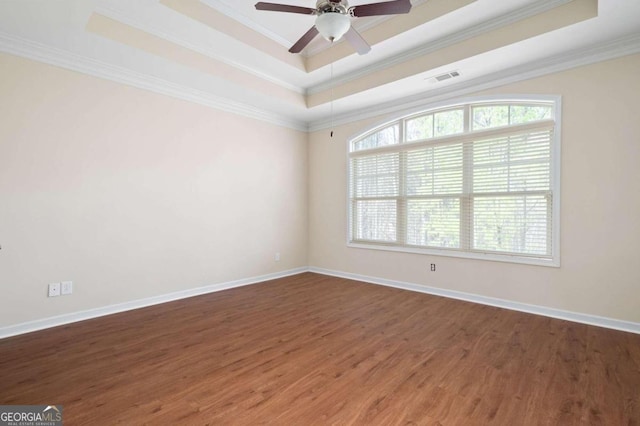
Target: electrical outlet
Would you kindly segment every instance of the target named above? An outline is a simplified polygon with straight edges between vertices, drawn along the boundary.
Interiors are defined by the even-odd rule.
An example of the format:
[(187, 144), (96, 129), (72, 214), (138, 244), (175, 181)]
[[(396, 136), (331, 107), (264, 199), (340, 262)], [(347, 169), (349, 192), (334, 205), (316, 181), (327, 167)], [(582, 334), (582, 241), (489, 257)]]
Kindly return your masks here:
[(73, 282), (71, 281), (65, 281), (61, 283), (61, 294), (64, 295), (69, 295), (73, 293)]
[(51, 297), (56, 297), (61, 295), (61, 284), (59, 283), (50, 283), (48, 287), (48, 296)]
[(280, 254), (278, 251), (276, 254), (275, 252), (274, 260), (277, 262), (281, 261), (280, 260)]
[(431, 263), (430, 268), (430, 269), (432, 272), (436, 271), (436, 265), (435, 263)]

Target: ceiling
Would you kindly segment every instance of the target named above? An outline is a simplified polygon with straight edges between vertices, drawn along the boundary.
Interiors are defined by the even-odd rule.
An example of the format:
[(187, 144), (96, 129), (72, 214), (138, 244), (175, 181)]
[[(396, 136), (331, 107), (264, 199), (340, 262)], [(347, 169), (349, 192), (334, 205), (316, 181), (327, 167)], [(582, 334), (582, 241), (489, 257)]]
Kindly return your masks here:
[[(288, 53), (288, 48), (314, 24), (312, 16), (254, 10), (254, 1), (222, 0), (0, 0), (0, 50), (130, 85), (303, 130), (316, 130), (338, 123), (397, 110), (480, 89), (640, 51), (640, 0), (413, 0), (411, 14), (380, 18), (353, 18), (353, 25), (373, 47), (370, 53), (360, 56), (343, 40), (332, 44), (318, 37), (299, 56)], [(284, 0), (276, 2), (313, 8), (316, 0)], [(461, 75), (439, 82), (433, 77), (456, 70)], [(364, 0), (351, 0), (350, 6), (376, 2)]]

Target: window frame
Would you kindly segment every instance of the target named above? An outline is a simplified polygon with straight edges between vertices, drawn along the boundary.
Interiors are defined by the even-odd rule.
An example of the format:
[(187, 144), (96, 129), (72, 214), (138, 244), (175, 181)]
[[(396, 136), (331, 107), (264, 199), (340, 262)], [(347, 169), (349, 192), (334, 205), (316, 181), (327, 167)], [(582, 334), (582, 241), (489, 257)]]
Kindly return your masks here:
[[(348, 247), (355, 248), (472, 259), (554, 267), (560, 266), (561, 148), (562, 100), (560, 95), (500, 95), (458, 99), (454, 101), (444, 101), (416, 107), (402, 111), (390, 119), (375, 123), (347, 139), (346, 160), (347, 181), (346, 190), (346, 212), (347, 216), (346, 243)], [(480, 135), (507, 129), (512, 125), (503, 126), (480, 130), (470, 131), (472, 118), (472, 106), (483, 106), (500, 105), (505, 104), (524, 104), (547, 103), (552, 104), (552, 117), (545, 122), (553, 122), (553, 133), (551, 140), (550, 176), (551, 180), (550, 191), (552, 195), (551, 210), (551, 229), (550, 233), (551, 253), (549, 257), (542, 257), (526, 254), (504, 253), (475, 249), (471, 251), (455, 248), (439, 248), (410, 246), (399, 243), (389, 243), (358, 240), (352, 240), (356, 212), (353, 208), (351, 194), (352, 188), (351, 159), (364, 153), (400, 151), (404, 147), (423, 145), (427, 140), (434, 139), (441, 141), (446, 138), (465, 140)], [(463, 132), (439, 138), (434, 137), (410, 142), (404, 141), (406, 129), (406, 121), (420, 116), (462, 107), (464, 112)], [(399, 124), (399, 142), (393, 145), (352, 152), (353, 143), (393, 124)], [(539, 121), (516, 125), (522, 128), (530, 124), (534, 127)], [(405, 225), (401, 232), (406, 232), (406, 220)]]

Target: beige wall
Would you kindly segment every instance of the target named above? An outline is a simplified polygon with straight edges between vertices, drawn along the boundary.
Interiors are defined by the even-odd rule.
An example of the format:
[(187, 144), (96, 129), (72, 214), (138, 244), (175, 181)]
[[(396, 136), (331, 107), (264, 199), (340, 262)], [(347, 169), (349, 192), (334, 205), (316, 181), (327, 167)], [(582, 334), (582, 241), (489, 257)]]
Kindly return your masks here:
[[(388, 117), (381, 117), (336, 128), (336, 137), (330, 140), (328, 130), (310, 135), (310, 235), (309, 264), (315, 267), (424, 285), (587, 314), (640, 322), (640, 270), (638, 258), (640, 254), (640, 113), (640, 54), (622, 58), (505, 86), (473, 95), (504, 94), (561, 94), (563, 103), (562, 142), (562, 171), (561, 268), (556, 268), (350, 248), (346, 246), (346, 138)], [(437, 272), (429, 272), (429, 263), (437, 263)]]
[[(0, 327), (209, 285), (307, 266), (307, 134), (299, 132), (5, 54), (0, 54), (0, 241)], [(47, 283), (72, 279), (75, 287), (73, 296), (46, 298)], [(274, 262), (274, 252), (281, 252), (281, 262)]]
[[(640, 323), (638, 304), (640, 277), (637, 256), (640, 251), (640, 121), (638, 117), (640, 54), (526, 81), (475, 94), (558, 94), (563, 98), (561, 268), (553, 268), (350, 248), (346, 247), (346, 138), (387, 117), (380, 117), (339, 127), (333, 140), (325, 130), (310, 135), (16, 57), (0, 54), (0, 262), (0, 327), (309, 265), (315, 267), (425, 285)], [(46, 298), (48, 282), (74, 280), (73, 296)], [(438, 272), (428, 272), (429, 263), (437, 263)], [(282, 252), (282, 261), (274, 262), (274, 252)]]

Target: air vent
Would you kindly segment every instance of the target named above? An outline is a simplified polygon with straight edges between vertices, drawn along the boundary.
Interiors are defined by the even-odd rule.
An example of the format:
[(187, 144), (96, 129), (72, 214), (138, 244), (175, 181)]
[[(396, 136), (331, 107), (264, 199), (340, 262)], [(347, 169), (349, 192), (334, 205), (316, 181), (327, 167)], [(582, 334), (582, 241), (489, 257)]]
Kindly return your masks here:
[(430, 78), (426, 79), (434, 83), (441, 82), (452, 78), (459, 77), (460, 73), (457, 71), (453, 71), (443, 74)]

